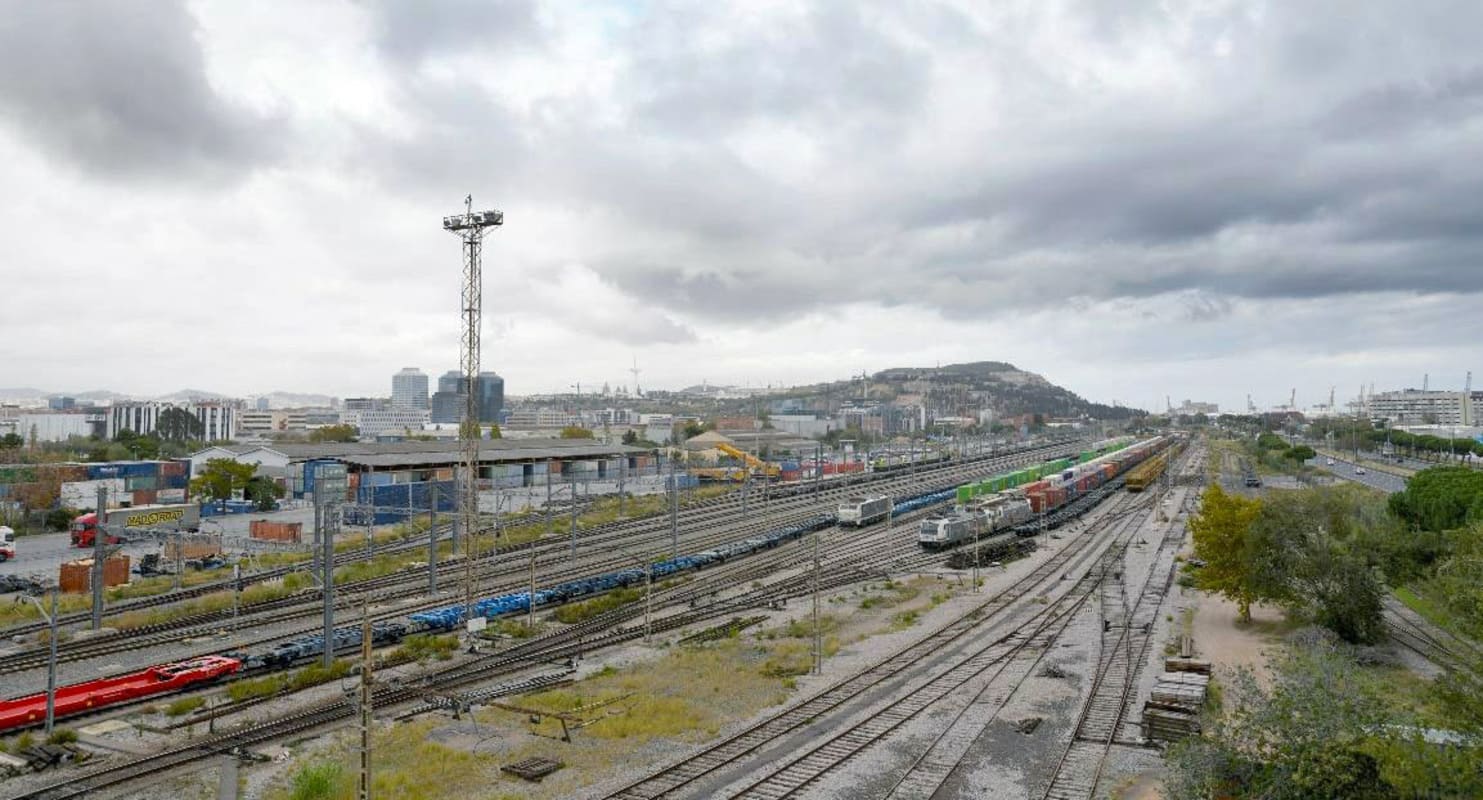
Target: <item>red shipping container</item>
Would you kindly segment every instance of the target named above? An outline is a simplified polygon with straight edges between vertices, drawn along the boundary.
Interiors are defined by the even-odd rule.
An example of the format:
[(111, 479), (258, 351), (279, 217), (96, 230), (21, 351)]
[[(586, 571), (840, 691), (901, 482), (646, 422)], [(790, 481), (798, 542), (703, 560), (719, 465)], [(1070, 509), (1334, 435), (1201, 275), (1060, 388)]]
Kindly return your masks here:
[(135, 490), (132, 494), (132, 502), (134, 506), (150, 505), (157, 503), (157, 490)]
[(167, 461), (160, 466), (159, 475), (164, 477), (177, 476), (185, 475), (185, 462), (179, 461)]

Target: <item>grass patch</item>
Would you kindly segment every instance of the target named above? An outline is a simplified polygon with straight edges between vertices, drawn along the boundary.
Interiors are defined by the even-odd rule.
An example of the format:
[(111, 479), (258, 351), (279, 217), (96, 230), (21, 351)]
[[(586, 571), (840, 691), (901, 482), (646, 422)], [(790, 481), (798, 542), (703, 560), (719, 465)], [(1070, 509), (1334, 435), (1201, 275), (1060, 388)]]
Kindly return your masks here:
[(71, 744), (76, 743), (79, 739), (79, 734), (74, 730), (67, 728), (54, 728), (53, 732), (47, 739), (47, 743), (52, 745)]
[(317, 663), (306, 666), (292, 673), (278, 673), (255, 679), (237, 680), (227, 687), (227, 696), (235, 703), (274, 696), (285, 691), (297, 691), (344, 677), (351, 673), (353, 666), (349, 659), (337, 659), (328, 669)]
[(172, 718), (184, 716), (204, 706), (206, 701), (204, 697), (186, 697), (177, 699), (168, 704), (165, 709), (165, 715)]
[[(439, 723), (433, 720), (392, 726), (375, 731), (373, 741), (375, 758), (371, 789), (373, 796), (403, 800), (462, 800), (473, 797), (501, 800), (523, 796), (520, 792), (504, 794), (490, 792), (486, 786), (499, 780), (498, 762), (432, 741), (428, 736)], [(348, 800), (356, 796), (358, 773), (352, 751), (348, 747), (296, 769), (264, 794), (270, 800)]]
[[(657, 661), (622, 669), (602, 672), (573, 686), (528, 695), (517, 701), (520, 705), (552, 712), (567, 712), (580, 707), (616, 700), (613, 704), (582, 715), (599, 721), (583, 729), (577, 737), (628, 741), (639, 744), (658, 738), (695, 741), (714, 735), (726, 722), (783, 700), (781, 680), (759, 668), (745, 668), (761, 659), (768, 648), (757, 648), (728, 639), (710, 648), (673, 650)], [(533, 728), (539, 733), (559, 735), (559, 722), (547, 718)], [(525, 717), (508, 712), (493, 711), (508, 721), (529, 725)], [(803, 653), (803, 673), (809, 669), (806, 647)]]
[(591, 600), (563, 605), (555, 610), (553, 615), (561, 623), (572, 624), (586, 620), (629, 603), (642, 599), (644, 594), (642, 589), (621, 588)]
[(431, 659), (444, 660), (450, 659), (459, 646), (458, 636), (454, 634), (437, 635), (433, 634), (415, 634), (405, 638), (402, 644), (391, 654), (391, 660), (398, 663), (405, 661), (415, 661), (421, 663)]

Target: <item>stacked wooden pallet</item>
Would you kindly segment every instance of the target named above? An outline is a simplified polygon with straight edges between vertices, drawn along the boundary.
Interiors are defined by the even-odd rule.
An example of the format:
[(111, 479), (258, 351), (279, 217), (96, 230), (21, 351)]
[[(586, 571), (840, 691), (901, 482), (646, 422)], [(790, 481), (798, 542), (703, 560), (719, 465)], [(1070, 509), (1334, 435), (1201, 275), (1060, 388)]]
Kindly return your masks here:
[(1187, 657), (1174, 657), (1165, 660), (1165, 671), (1161, 674), (1144, 706), (1141, 728), (1144, 739), (1170, 741), (1200, 734), (1201, 730), (1199, 716), (1207, 695), (1210, 679), (1210, 662)]

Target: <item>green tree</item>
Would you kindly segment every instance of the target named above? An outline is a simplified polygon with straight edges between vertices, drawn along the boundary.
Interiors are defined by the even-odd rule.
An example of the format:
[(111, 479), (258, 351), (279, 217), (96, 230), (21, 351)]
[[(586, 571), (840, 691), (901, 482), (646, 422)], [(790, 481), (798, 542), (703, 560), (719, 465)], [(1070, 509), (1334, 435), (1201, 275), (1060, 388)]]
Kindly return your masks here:
[(1408, 481), (1405, 490), (1390, 496), (1390, 509), (1396, 516), (1423, 530), (1442, 531), (1461, 527), (1470, 520), (1483, 522), (1483, 472), (1463, 467), (1432, 467), (1416, 474)]
[(1251, 621), (1250, 605), (1261, 598), (1257, 590), (1247, 543), (1252, 523), (1261, 508), (1261, 501), (1224, 493), (1218, 484), (1212, 484), (1204, 492), (1200, 513), (1189, 521), (1197, 557), (1206, 562), (1198, 574), (1198, 583), (1202, 588), (1216, 592), (1237, 603), (1239, 616), (1242, 621)]
[(310, 442), (321, 443), (350, 443), (358, 440), (358, 431), (355, 426), (347, 424), (321, 426), (309, 432), (308, 437)]
[(1353, 493), (1325, 488), (1271, 494), (1262, 505), (1248, 535), (1249, 566), (1256, 591), (1264, 597), (1284, 603), (1291, 612), (1312, 619), (1352, 643), (1373, 643), (1383, 637), (1381, 600), (1384, 589), (1373, 567), (1381, 557), (1360, 547), (1366, 538), (1360, 532), (1364, 525)]
[(204, 434), (204, 425), (201, 420), (184, 409), (172, 407), (166, 409), (161, 412), (156, 422), (156, 432), (164, 441), (181, 442), (200, 439)]
[(12, 450), (19, 449), (25, 445), (25, 439), (20, 435), (13, 433), (7, 433), (0, 437), (0, 450)]
[(488, 425), (487, 434), (487, 438), (490, 440), (497, 440), (502, 438), (502, 432), (500, 426), (494, 423)]
[(1286, 450), (1282, 453), (1283, 458), (1301, 463), (1316, 457), (1317, 453), (1314, 449), (1306, 445), (1297, 445)]
[(623, 444), (631, 446), (636, 444), (639, 440), (639, 436), (636, 431), (629, 429), (622, 435), (621, 440)]
[(592, 430), (578, 426), (565, 426), (560, 433), (560, 438), (565, 439), (592, 439), (595, 437)]
[(257, 470), (257, 464), (243, 464), (230, 459), (219, 458), (209, 459), (201, 473), (190, 481), (190, 492), (192, 497), (204, 500), (224, 501), (232, 498), (236, 490), (245, 489)]
[(278, 499), (284, 496), (285, 490), (269, 477), (262, 475), (253, 475), (247, 480), (244, 490), (244, 497), (254, 503), (257, 510), (262, 511), (270, 511), (276, 508)]
[(680, 436), (683, 440), (687, 440), (705, 432), (705, 426), (697, 421), (691, 420), (684, 423), (680, 431)]
[(1425, 723), (1386, 695), (1386, 684), (1370, 676), (1358, 665), (1351, 651), (1324, 635), (1305, 635), (1272, 663), (1273, 676), (1270, 691), (1260, 688), (1249, 672), (1243, 671), (1225, 687), (1225, 716), (1211, 721), (1204, 736), (1189, 738), (1169, 750), (1165, 796), (1183, 798), (1225, 797), (1270, 800), (1306, 800), (1483, 796), (1483, 775), (1477, 768), (1475, 748), (1444, 748), (1424, 743), (1413, 731)]

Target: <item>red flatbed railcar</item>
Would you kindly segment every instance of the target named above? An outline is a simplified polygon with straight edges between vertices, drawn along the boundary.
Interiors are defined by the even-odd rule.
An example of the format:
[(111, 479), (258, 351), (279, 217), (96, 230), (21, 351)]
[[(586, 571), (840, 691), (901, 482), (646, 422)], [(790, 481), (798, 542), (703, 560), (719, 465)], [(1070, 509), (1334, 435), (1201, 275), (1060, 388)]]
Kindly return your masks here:
[[(177, 691), (213, 681), (241, 670), (242, 663), (239, 659), (210, 655), (179, 662), (152, 666), (142, 671), (128, 675), (57, 687), (54, 714), (57, 719), (76, 714), (96, 711), (118, 704)], [(41, 693), (10, 700), (0, 700), (0, 732), (42, 723), (45, 719), (46, 693)]]

